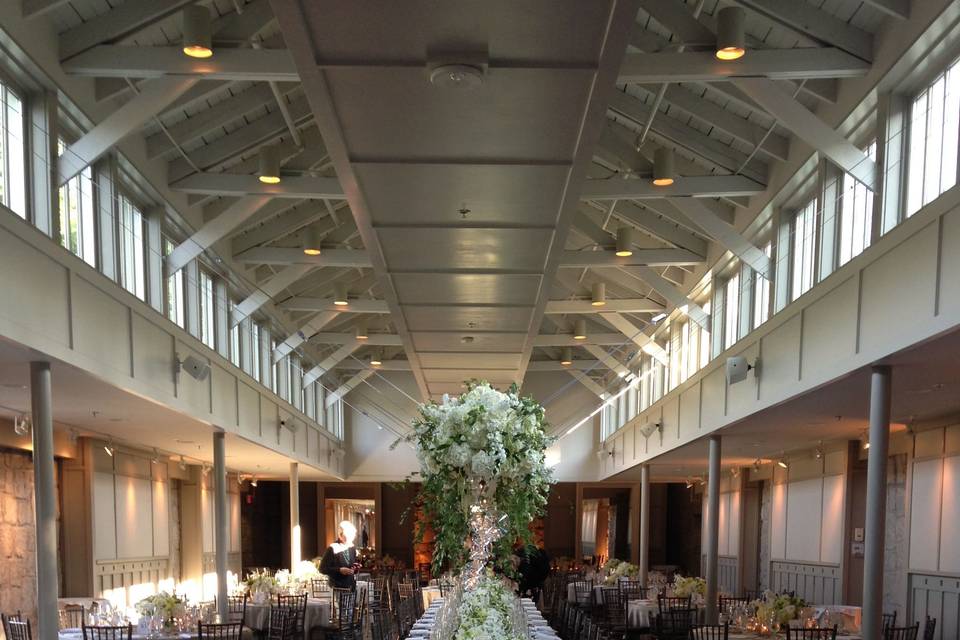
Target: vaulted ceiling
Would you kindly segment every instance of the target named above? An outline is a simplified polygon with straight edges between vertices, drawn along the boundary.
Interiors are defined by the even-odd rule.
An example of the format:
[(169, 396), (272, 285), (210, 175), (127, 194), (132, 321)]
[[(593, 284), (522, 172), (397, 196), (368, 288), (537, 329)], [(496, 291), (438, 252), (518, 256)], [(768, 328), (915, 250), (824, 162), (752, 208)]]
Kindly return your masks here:
[[(202, 3), (211, 13), (214, 57), (196, 61), (181, 54), (181, 10), (194, 0), (26, 0), (25, 7), (58, 29), (63, 71), (95, 78), (97, 98), (116, 107), (113, 113), (75, 144), (75, 157), (92, 161), (122, 137), (143, 136), (147, 157), (167, 162), (169, 186), (203, 208), (203, 224), (187, 230), (165, 266), (174, 271), (202, 253), (247, 271), (258, 287), (234, 312), (234, 323), (270, 302), (299, 329), (280, 339), (275, 359), (298, 349), (312, 362), (306, 382), (324, 376), (338, 386), (372, 375), (366, 357), (378, 352), (386, 369), (412, 371), (424, 397), (459, 391), (461, 379), (478, 377), (502, 384), (522, 380), (527, 371), (559, 369), (562, 348), (574, 347), (571, 374), (599, 394), (650, 343), (654, 316), (684, 305), (691, 320), (707, 326), (710, 318), (688, 294), (694, 273), (708, 258), (728, 251), (764, 275), (771, 272), (769, 257), (732, 225), (779, 164), (786, 162), (797, 135), (830, 160), (872, 185), (874, 165), (862, 152), (815, 116), (819, 106), (837, 101), (843, 79), (865, 75), (872, 66), (875, 34), (885, 22), (905, 19), (908, 0), (574, 0), (359, 3), (346, 0), (217, 0)], [(743, 9), (747, 55), (724, 63), (714, 57), (719, 10), (730, 5)], [(672, 187), (651, 185), (655, 153), (663, 148), (674, 151), (676, 179)], [(274, 186), (257, 181), (261, 147), (280, 153), (283, 180)], [(632, 256), (613, 255), (618, 228), (632, 229)], [(302, 252), (304, 230), (323, 236), (321, 254), (309, 257)], [(590, 299), (597, 284), (604, 285), (607, 305), (593, 306)], [(577, 320), (585, 320), (587, 340), (574, 340), (571, 333)], [(344, 287), (350, 299), (346, 308), (333, 303)], [(62, 163), (61, 181), (80, 168)], [(355, 340), (357, 325), (367, 329), (369, 340)]]

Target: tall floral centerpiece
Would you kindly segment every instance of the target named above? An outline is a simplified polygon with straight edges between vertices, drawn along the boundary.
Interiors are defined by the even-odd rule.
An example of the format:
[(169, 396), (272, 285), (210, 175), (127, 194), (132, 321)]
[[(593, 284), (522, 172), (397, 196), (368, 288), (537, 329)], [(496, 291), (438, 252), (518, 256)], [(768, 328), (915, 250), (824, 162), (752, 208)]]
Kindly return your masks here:
[[(545, 463), (545, 453), (553, 438), (547, 435), (543, 408), (531, 398), (520, 398), (515, 384), (506, 392), (497, 391), (487, 382), (468, 382), (466, 393), (458, 397), (443, 396), (442, 402), (421, 405), (420, 414), (408, 439), (416, 445), (422, 480), (420, 503), (435, 537), (433, 569), (438, 574), (445, 562), (454, 572), (464, 568), (465, 585), (468, 589), (477, 586), (488, 564), (508, 567), (514, 541), (532, 543), (531, 521), (543, 512), (552, 477)], [(421, 540), (427, 523), (420, 522), (416, 536)]]

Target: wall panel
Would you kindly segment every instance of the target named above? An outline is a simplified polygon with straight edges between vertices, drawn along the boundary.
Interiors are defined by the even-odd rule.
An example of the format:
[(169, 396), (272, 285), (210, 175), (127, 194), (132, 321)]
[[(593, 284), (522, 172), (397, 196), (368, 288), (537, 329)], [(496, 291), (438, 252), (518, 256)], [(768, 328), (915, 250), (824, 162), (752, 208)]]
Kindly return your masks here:
[(725, 403), (726, 383), (724, 370), (720, 368), (713, 371), (704, 378), (701, 385), (701, 429), (710, 429), (724, 422), (725, 418)]
[(820, 536), (820, 562), (840, 564), (843, 547), (843, 539), (845, 508), (845, 476), (835, 475), (823, 477), (823, 491)]
[(800, 317), (798, 314), (763, 337), (761, 344), (762, 366), (760, 381), (760, 400), (767, 401), (791, 394), (791, 389), (795, 389), (799, 374), (799, 363), (801, 327)]
[(941, 498), (942, 510), (940, 522), (940, 562), (939, 571), (948, 573), (960, 574), (960, 499), (960, 456), (951, 456), (943, 459), (942, 490)]
[(214, 364), (211, 368), (212, 403), (213, 417), (219, 427), (232, 427), (237, 425), (237, 385), (236, 378), (221, 367)]
[(70, 323), (68, 282), (69, 272), (61, 265), (35, 250), (11, 234), (3, 232), (0, 236), (0, 299), (4, 300), (0, 307), (0, 316), (28, 331), (33, 332), (64, 345), (70, 345)]
[(820, 541), (823, 480), (820, 478), (788, 483), (787, 500), (788, 505), (786, 523), (786, 558), (797, 561), (820, 562)]
[(787, 515), (787, 486), (785, 483), (773, 484), (772, 492), (771, 525), (771, 559), (782, 559), (786, 558), (786, 537), (787, 533), (786, 529)]
[(167, 556), (170, 552), (169, 544), (170, 524), (169, 501), (169, 486), (166, 482), (154, 481), (152, 485), (152, 513), (153, 535), (152, 556)]
[(97, 471), (93, 473), (93, 508), (94, 560), (114, 559), (117, 555), (114, 474)]
[(71, 301), (73, 305), (75, 346), (76, 351), (115, 371), (127, 375), (131, 373), (130, 332), (130, 309), (81, 278), (75, 276), (72, 281)]
[(115, 478), (116, 503), (117, 551), (116, 555), (117, 559), (138, 558), (146, 558), (153, 556), (153, 546), (152, 535), (153, 527), (151, 510), (152, 504), (151, 482), (147, 479), (118, 475)]
[(960, 211), (955, 210), (942, 217), (942, 251), (940, 265), (939, 294), (939, 315), (947, 317), (960, 317), (960, 288), (957, 284), (954, 276), (960, 272)]
[(938, 571), (938, 549), (940, 545), (940, 501), (930, 497), (942, 495), (942, 483), (943, 459), (939, 458), (914, 462), (913, 469), (910, 527), (911, 537), (909, 566), (911, 570), (926, 571)]
[(134, 350), (133, 359), (134, 376), (138, 379), (149, 383), (163, 393), (173, 395), (175, 390), (174, 385), (174, 340), (171, 334), (134, 312), (132, 321)]
[(812, 304), (804, 311), (801, 367), (801, 377), (806, 381), (816, 381), (829, 379), (838, 366), (856, 353), (857, 339), (857, 317), (858, 279), (854, 276), (838, 287)]

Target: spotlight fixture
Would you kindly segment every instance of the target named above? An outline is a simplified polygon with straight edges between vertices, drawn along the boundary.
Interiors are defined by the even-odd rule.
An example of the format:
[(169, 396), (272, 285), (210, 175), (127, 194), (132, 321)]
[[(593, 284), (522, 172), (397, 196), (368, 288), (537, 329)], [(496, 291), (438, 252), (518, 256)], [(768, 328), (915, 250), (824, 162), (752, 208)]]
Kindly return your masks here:
[(865, 450), (869, 450), (870, 447), (869, 434), (865, 429), (861, 437), (862, 447)]
[(108, 456), (113, 457), (115, 452), (115, 449), (112, 439), (104, 446), (104, 450)]
[(685, 485), (687, 489), (692, 489), (694, 485), (692, 479), (688, 478), (687, 477), (686, 484), (687, 485)]
[(276, 145), (268, 145), (261, 147), (259, 155), (259, 170), (258, 177), (260, 182), (264, 184), (273, 185), (277, 184), (281, 182), (280, 171), (280, 148)]
[(744, 26), (745, 14), (742, 8), (730, 6), (719, 10), (717, 14), (717, 34), (715, 55), (717, 59), (725, 61), (737, 60), (745, 55), (745, 35)]
[(753, 464), (753, 468), (755, 472), (759, 472), (762, 464), (761, 458), (757, 458), (754, 462)]
[(371, 354), (369, 364), (374, 367), (378, 367), (382, 365), (382, 355), (380, 350), (376, 350)]
[(573, 337), (574, 340), (582, 341), (587, 339), (587, 335), (586, 322), (582, 319), (577, 319), (574, 326)]
[(675, 163), (673, 150), (665, 147), (658, 147), (654, 153), (654, 157), (653, 178), (652, 183), (656, 186), (669, 186), (673, 184), (675, 172), (674, 167)]
[(24, 436), (29, 433), (31, 426), (31, 419), (29, 415), (25, 414), (23, 414), (14, 417), (14, 433), (19, 436)]
[(739, 467), (732, 467), (730, 471), (731, 475), (734, 479), (738, 478), (740, 474), (740, 471)]
[(321, 249), (322, 235), (317, 225), (310, 225), (304, 229), (302, 236), (302, 249), (304, 254), (310, 256), (317, 256), (321, 254)]
[(212, 44), (211, 16), (209, 10), (202, 5), (194, 4), (184, 8), (181, 15), (182, 19), (182, 52), (189, 57), (203, 59), (209, 58), (213, 55)]
[(201, 469), (202, 475), (205, 476), (209, 475), (211, 469), (208, 465), (204, 464)]
[(628, 257), (633, 255), (633, 232), (632, 227), (622, 226), (617, 230), (615, 255), (619, 257)]
[(366, 327), (365, 323), (361, 323), (356, 325), (355, 332), (355, 339), (362, 341), (367, 340), (369, 337)]
[(178, 466), (182, 472), (187, 470), (187, 465), (183, 456), (181, 454)]
[(655, 315), (651, 318), (651, 323), (656, 324), (667, 318), (667, 314), (664, 312), (662, 312)]
[(605, 291), (605, 283), (601, 282), (593, 283), (592, 290), (591, 305), (596, 307), (606, 306)]
[(349, 304), (348, 297), (348, 292), (346, 286), (341, 284), (335, 285), (334, 291), (333, 304), (336, 306), (346, 306)]
[(155, 447), (153, 450), (153, 455), (151, 459), (151, 463), (156, 465), (160, 463), (160, 458), (159, 453), (157, 448)]
[(258, 480), (256, 476), (255, 476), (251, 479), (250, 483), (252, 487), (256, 488), (258, 485)]
[(563, 366), (568, 366), (572, 365), (573, 360), (572, 355), (572, 349), (568, 347), (563, 349), (561, 358), (560, 363)]
[(237, 475), (237, 479), (238, 485), (242, 485), (244, 481), (244, 475), (239, 473)]
[(780, 458), (777, 462), (778, 466), (779, 466), (784, 469), (787, 469), (789, 465), (788, 464), (787, 460), (784, 458)]
[(77, 429), (71, 428), (69, 432), (69, 437), (71, 444), (76, 445), (79, 439), (79, 433)]
[(823, 442), (820, 439), (817, 446), (814, 451), (814, 455), (815, 459), (819, 460), (823, 458), (824, 454), (822, 447)]

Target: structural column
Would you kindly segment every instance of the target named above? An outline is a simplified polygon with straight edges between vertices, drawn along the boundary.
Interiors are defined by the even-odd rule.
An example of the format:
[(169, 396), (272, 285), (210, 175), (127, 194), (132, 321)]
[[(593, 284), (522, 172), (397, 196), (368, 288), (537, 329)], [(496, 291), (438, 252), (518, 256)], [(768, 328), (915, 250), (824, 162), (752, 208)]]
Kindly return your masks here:
[(641, 466), (640, 522), (639, 541), (639, 572), (641, 584), (644, 588), (647, 585), (649, 567), (650, 513), (650, 471), (648, 463)]
[(32, 436), (35, 494), (37, 581), (38, 596), (37, 601), (38, 640), (58, 640), (58, 611), (57, 528), (56, 516), (57, 510), (53, 431), (52, 422), (51, 372), (49, 362), (32, 362), (30, 366), (31, 380), (31, 402)]
[(298, 463), (292, 462), (290, 465), (290, 501), (291, 555), (291, 568), (294, 570), (301, 560), (301, 533), (299, 513), (299, 472)]
[(228, 612), (228, 587), (227, 583), (228, 543), (227, 496), (225, 457), (225, 433), (221, 431), (213, 434), (214, 480), (215, 551), (215, 562), (217, 578), (217, 608), (222, 622), (227, 622)]
[(706, 578), (705, 611), (707, 624), (717, 624), (718, 616), (718, 580), (719, 520), (719, 509), (721, 462), (721, 441), (719, 435), (712, 435), (709, 440), (708, 484), (707, 507), (707, 538), (705, 542), (706, 558)]
[(863, 606), (862, 615), (862, 634), (864, 638), (880, 638), (882, 634), (882, 615), (885, 527), (887, 464), (891, 402), (891, 372), (888, 366), (873, 367), (871, 378), (870, 413), (869, 420), (869, 441), (865, 529)]

